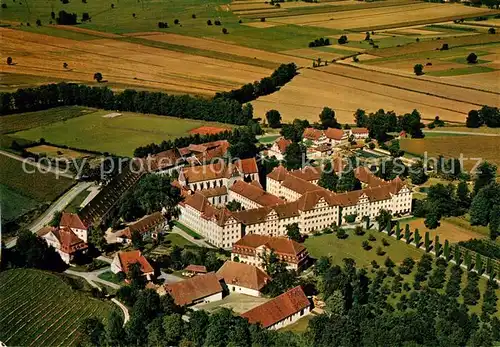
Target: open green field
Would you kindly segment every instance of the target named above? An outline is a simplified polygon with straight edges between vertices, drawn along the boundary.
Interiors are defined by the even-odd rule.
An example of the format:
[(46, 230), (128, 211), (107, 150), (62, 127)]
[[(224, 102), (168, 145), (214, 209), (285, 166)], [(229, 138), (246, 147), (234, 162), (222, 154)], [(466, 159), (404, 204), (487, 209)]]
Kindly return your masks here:
[(486, 66), (482, 66), (474, 65), (475, 66), (470, 66), (462, 68), (437, 71), (425, 73), (431, 76), (454, 76), (472, 74), (479, 73), (483, 73), (495, 71), (495, 69)]
[[(395, 263), (401, 262), (404, 258), (409, 257), (416, 259), (420, 258), (423, 252), (415, 247), (395, 239), (382, 232), (371, 230), (362, 236), (355, 235), (353, 230), (347, 231), (348, 237), (345, 239), (339, 239), (336, 234), (326, 234), (318, 236), (310, 236), (304, 243), (309, 252), (312, 257), (317, 258), (323, 256), (327, 256), (331, 259), (332, 263), (341, 265), (344, 258), (350, 258), (354, 259), (359, 267), (371, 267), (370, 262), (374, 260), (381, 264), (388, 254)], [(371, 233), (376, 239), (376, 241), (369, 241), (372, 248), (369, 250), (362, 249), (362, 242), (367, 239)], [(375, 253), (380, 246), (386, 253), (386, 255), (380, 256)], [(382, 241), (383, 238), (389, 242), (389, 246), (383, 246)]]
[(221, 124), (193, 120), (125, 112), (120, 116), (112, 118), (102, 117), (112, 112), (109, 111), (99, 110), (82, 116), (41, 126), (13, 134), (13, 137), (35, 140), (44, 138), (49, 142), (60, 145), (66, 145), (72, 147), (111, 153), (126, 156), (132, 156), (135, 148), (154, 142), (159, 143), (165, 140), (188, 135), (189, 131), (204, 125), (218, 126)]
[(88, 295), (73, 289), (59, 276), (50, 273), (32, 269), (14, 269), (0, 273), (0, 340), (10, 346), (76, 346), (78, 342), (78, 330), (84, 318), (95, 317), (105, 320), (109, 313), (114, 308), (113, 304), (92, 298)]
[(47, 125), (58, 122), (63, 122), (69, 119), (84, 115), (90, 113), (97, 111), (95, 110), (78, 106), (72, 106), (68, 107), (59, 107), (46, 110), (9, 115), (0, 117), (0, 133), (3, 134), (16, 132)]
[(23, 195), (3, 184), (0, 184), (0, 204), (2, 212), (2, 221), (8, 221), (12, 220), (21, 215), (37, 207), (39, 203), (35, 200), (30, 198)]
[[(0, 190), (3, 221), (8, 221), (14, 219), (31, 210), (41, 204), (50, 202), (54, 200), (72, 186), (74, 182), (70, 179), (65, 177), (57, 177), (51, 172), (43, 174), (38, 171), (34, 173), (27, 173), (23, 171), (22, 162), (0, 154)], [(26, 169), (33, 170), (33, 166), (27, 165)]]

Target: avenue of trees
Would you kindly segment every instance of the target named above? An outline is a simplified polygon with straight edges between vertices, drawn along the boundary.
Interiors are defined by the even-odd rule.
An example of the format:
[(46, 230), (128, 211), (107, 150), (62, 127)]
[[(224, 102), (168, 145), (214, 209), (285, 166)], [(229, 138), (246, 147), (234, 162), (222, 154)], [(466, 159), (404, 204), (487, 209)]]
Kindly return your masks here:
[(297, 66), (293, 63), (280, 65), (273, 73), (270, 77), (265, 77), (258, 81), (246, 84), (240, 88), (226, 92), (216, 93), (215, 99), (224, 98), (238, 101), (240, 103), (245, 103), (254, 100), (260, 96), (271, 94), (290, 81), (297, 73)]
[(78, 105), (113, 110), (155, 114), (160, 115), (174, 115), (180, 118), (198, 119), (208, 121), (214, 121), (239, 125), (246, 125), (253, 117), (243, 112), (242, 105), (236, 100), (221, 98), (206, 99), (187, 95), (171, 95), (161, 92), (137, 91), (129, 89), (119, 92), (114, 92), (106, 87), (92, 87), (71, 83), (60, 83), (58, 84), (50, 84), (32, 88), (22, 88), (10, 93), (0, 93), (0, 115), (36, 111), (59, 106)]

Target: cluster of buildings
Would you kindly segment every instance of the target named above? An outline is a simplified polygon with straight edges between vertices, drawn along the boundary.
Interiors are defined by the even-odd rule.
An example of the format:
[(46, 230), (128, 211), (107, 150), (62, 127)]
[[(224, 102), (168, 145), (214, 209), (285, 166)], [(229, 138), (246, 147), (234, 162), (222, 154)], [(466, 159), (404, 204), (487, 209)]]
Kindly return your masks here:
[[(307, 146), (307, 157), (314, 159), (318, 159), (327, 157), (331, 155), (340, 148), (348, 144), (350, 139), (355, 141), (368, 139), (369, 135), (369, 130), (366, 128), (356, 128), (341, 130), (343, 129), (330, 128), (323, 130), (312, 128), (305, 128), (303, 135), (303, 141)], [(283, 160), (286, 149), (292, 142), (282, 137), (275, 141), (268, 151), (268, 156), (274, 156), (279, 160)]]
[[(362, 189), (343, 193), (335, 193), (317, 185), (322, 173), (323, 167), (308, 167), (291, 171), (280, 165), (266, 176), (266, 192), (257, 181), (247, 182), (239, 172), (227, 178), (215, 178), (211, 172), (219, 168), (218, 164), (209, 164), (196, 167), (199, 174), (195, 177), (196, 189), (192, 189), (193, 185), (189, 175), (182, 174), (181, 186), (187, 187), (184, 201), (179, 205), (180, 211), (179, 221), (204, 237), (210, 243), (218, 247), (229, 249), (245, 235), (254, 234), (269, 236), (286, 236), (288, 225), (297, 223), (301, 233), (306, 234), (329, 227), (333, 224), (342, 225), (348, 220), (358, 224), (366, 217), (374, 219), (383, 208), (394, 214), (406, 215), (411, 212), (412, 191), (399, 177), (390, 181), (385, 181), (375, 176), (366, 167), (357, 167), (354, 172), (356, 177), (362, 184)], [(237, 211), (230, 211), (223, 205), (232, 201), (238, 201), (244, 209)], [(338, 158), (332, 162), (333, 169), (342, 175), (343, 162)], [(215, 188), (219, 188), (219, 194), (215, 200), (211, 191)], [(219, 186), (213, 187), (215, 181)], [(211, 193), (204, 192), (207, 188)], [(189, 171), (193, 168), (182, 169)]]

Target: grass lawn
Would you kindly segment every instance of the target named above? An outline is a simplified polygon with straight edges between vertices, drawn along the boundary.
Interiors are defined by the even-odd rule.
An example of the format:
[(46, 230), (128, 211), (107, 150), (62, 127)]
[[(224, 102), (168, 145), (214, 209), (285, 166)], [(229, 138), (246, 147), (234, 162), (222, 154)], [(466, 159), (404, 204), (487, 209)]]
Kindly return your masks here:
[(201, 236), (192, 230), (188, 227), (181, 223), (177, 221), (173, 221), (174, 225), (185, 232), (191, 236), (196, 239), (202, 239), (202, 236)]
[(23, 163), (17, 160), (1, 155), (0, 156), (0, 169), (1, 167), (0, 183), (15, 192), (40, 203), (53, 201), (55, 199), (74, 184), (74, 181), (65, 177), (57, 177), (52, 173), (40, 173), (35, 167), (27, 164), (25, 168), (36, 171), (32, 173), (23, 172)]
[(12, 73), (0, 73), (0, 79), (2, 82), (0, 85), (0, 92), (13, 92), (20, 88), (32, 87), (34, 85), (51, 83), (62, 82), (62, 80), (55, 78), (22, 74)]
[(181, 235), (173, 233), (170, 233), (165, 236), (164, 240), (168, 242), (170, 246), (172, 246), (176, 245), (180, 247), (191, 246), (197, 247), (193, 243), (181, 236)]
[(468, 67), (453, 69), (438, 71), (427, 72), (426, 74), (428, 75), (441, 77), (450, 76), (464, 75), (471, 74), (491, 72), (496, 70), (492, 68), (484, 66), (473, 65)]
[(87, 198), (90, 193), (88, 190), (84, 190), (75, 197), (65, 209), (66, 212), (75, 213), (79, 212), (80, 206), (85, 199)]
[(269, 298), (261, 297), (255, 297), (247, 295), (235, 293), (229, 293), (231, 294), (219, 301), (203, 304), (199, 304), (195, 307), (209, 312), (213, 312), (223, 307), (231, 309), (236, 313), (239, 314), (243, 313), (270, 300)]
[(265, 144), (270, 144), (272, 143), (282, 135), (279, 134), (275, 134), (277, 135), (269, 135), (263, 136), (258, 138), (259, 142)]
[[(396, 263), (401, 262), (404, 258), (409, 257), (416, 259), (420, 258), (423, 252), (415, 247), (393, 238), (384, 233), (373, 230), (367, 232), (362, 236), (355, 235), (352, 230), (347, 231), (348, 237), (345, 239), (338, 239), (336, 234), (326, 234), (318, 236), (310, 236), (304, 243), (309, 252), (312, 257), (317, 258), (324, 256), (330, 257), (332, 263), (341, 265), (344, 258), (350, 258), (354, 259), (358, 267), (369, 267), (372, 260), (378, 261), (376, 262), (382, 265), (388, 255)], [(368, 239), (369, 233), (376, 237), (376, 241), (370, 241), (371, 249), (366, 251), (362, 247), (362, 242)], [(387, 253), (382, 256), (377, 255), (376, 251), (379, 246)], [(389, 242), (389, 246), (384, 247), (381, 240), (384, 238)]]
[[(469, 132), (481, 134), (495, 134), (500, 135), (500, 128), (491, 128), (484, 126), (477, 128), (470, 128), (463, 126), (444, 126), (446, 127), (441, 127), (434, 129), (437, 131), (448, 131), (453, 132), (451, 131), (464, 132)], [(427, 130), (426, 129), (425, 134), (432, 133), (433, 130)]]
[(425, 137), (438, 137), (455, 136), (465, 136), (468, 134), (458, 134), (450, 132), (450, 133), (433, 132), (425, 130), (424, 133), (425, 133)]
[(84, 319), (92, 316), (105, 321), (110, 311), (117, 308), (111, 303), (93, 298), (82, 292), (72, 289), (68, 281), (79, 287), (80, 280), (69, 279), (65, 276), (57, 275), (47, 272), (31, 269), (14, 269), (0, 273), (0, 340), (8, 345), (26, 346), (30, 345), (41, 346), (76, 346), (79, 341), (78, 330)]
[(296, 333), (304, 333), (306, 330), (308, 326), (310, 320), (316, 316), (316, 314), (312, 313), (311, 313), (306, 316), (300, 319), (294, 323), (283, 328), (278, 331), (282, 331), (280, 332), (290, 331)]
[(115, 274), (110, 271), (107, 271), (97, 276), (100, 277), (98, 278), (105, 280), (119, 285), (123, 285), (124, 283), (124, 282), (119, 280), (119, 279)]
[(447, 217), (445, 220), (447, 223), (452, 224), (457, 227), (476, 233), (478, 238), (482, 236), (489, 236), (490, 232), (489, 227), (485, 226), (476, 225), (472, 226), (470, 223), (468, 214), (464, 216), (454, 217)]
[(46, 110), (4, 116), (0, 117), (0, 133), (3, 134), (16, 132), (47, 125), (58, 122), (63, 122), (72, 118), (84, 115), (90, 112), (95, 112), (95, 110), (84, 107), (76, 106), (69, 106), (65, 107), (59, 107)]
[(79, 117), (46, 125), (15, 133), (13, 137), (35, 140), (43, 138), (52, 143), (78, 148), (112, 153), (125, 156), (132, 156), (135, 148), (154, 142), (159, 143), (165, 140), (188, 135), (188, 131), (204, 125), (222, 126), (218, 123), (214, 123), (162, 116), (125, 112), (120, 116), (112, 118), (102, 118), (112, 111), (99, 110)]
[(441, 224), (438, 228), (434, 229), (429, 229), (425, 226), (423, 218), (416, 218), (409, 221), (401, 221), (400, 225), (402, 230), (404, 230), (406, 224), (409, 224), (412, 232), (416, 229), (418, 229), (423, 241), (424, 236), (426, 232), (429, 232), (430, 238), (432, 240), (434, 240), (436, 235), (438, 235), (440, 239), (440, 243), (444, 244), (445, 240), (447, 240), (451, 243), (455, 243), (461, 241), (465, 241), (474, 238), (483, 238), (485, 235), (478, 233), (469, 226), (469, 228), (465, 228), (465, 222), (462, 226), (455, 223), (451, 223), (446, 219), (441, 219)]

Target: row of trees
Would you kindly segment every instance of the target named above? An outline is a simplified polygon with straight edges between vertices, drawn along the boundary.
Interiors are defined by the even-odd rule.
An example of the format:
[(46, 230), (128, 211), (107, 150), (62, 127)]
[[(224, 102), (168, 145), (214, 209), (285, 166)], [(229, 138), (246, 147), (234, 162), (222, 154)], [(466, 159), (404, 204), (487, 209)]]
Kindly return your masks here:
[(421, 121), (421, 114), (416, 110), (398, 117), (394, 111), (385, 112), (383, 108), (373, 113), (367, 114), (363, 109), (358, 109), (354, 115), (356, 126), (369, 128), (370, 133), (370, 137), (375, 139), (379, 142), (386, 142), (391, 136), (387, 133), (403, 131), (409, 134), (413, 138), (423, 138), (424, 136), (422, 129), (424, 126)]
[(253, 115), (243, 112), (242, 106), (238, 101), (225, 98), (206, 99), (187, 95), (171, 95), (161, 92), (137, 91), (128, 89), (121, 92), (114, 92), (106, 87), (92, 87), (71, 83), (61, 83), (44, 85), (38, 87), (21, 89), (11, 93), (0, 93), (0, 115), (41, 110), (58, 106), (77, 105), (113, 110), (155, 114), (160, 115), (174, 115), (180, 118), (196, 119), (242, 125), (246, 125)]
[(466, 121), (466, 126), (470, 128), (477, 128), (483, 125), (490, 127), (500, 127), (500, 109), (496, 107), (483, 106), (480, 110), (471, 110), (468, 114)]
[(289, 82), (297, 73), (297, 66), (293, 63), (280, 65), (273, 73), (270, 77), (265, 77), (258, 81), (246, 84), (240, 88), (226, 92), (216, 93), (215, 99), (229, 99), (238, 101), (240, 103), (245, 103), (254, 100), (258, 97), (270, 94), (276, 91), (280, 87)]

